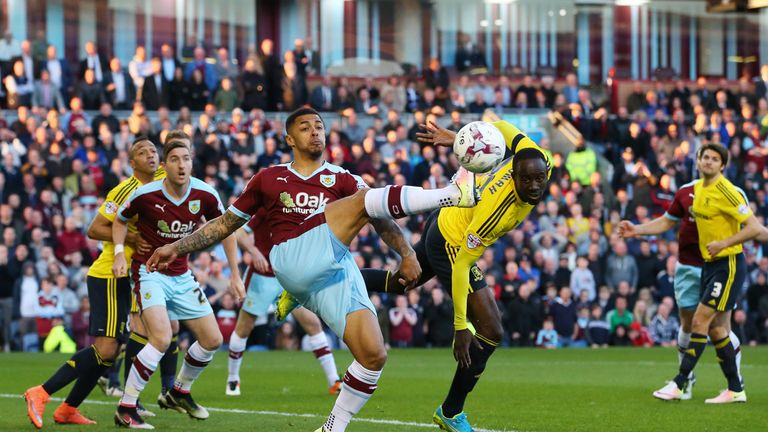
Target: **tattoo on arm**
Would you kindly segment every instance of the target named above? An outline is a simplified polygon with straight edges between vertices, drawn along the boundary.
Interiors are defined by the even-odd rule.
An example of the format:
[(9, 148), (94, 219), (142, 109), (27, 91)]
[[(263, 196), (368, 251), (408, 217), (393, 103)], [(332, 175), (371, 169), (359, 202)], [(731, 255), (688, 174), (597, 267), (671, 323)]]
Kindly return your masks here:
[(194, 233), (176, 242), (177, 254), (181, 255), (205, 249), (221, 241), (235, 231), (246, 222), (246, 221), (228, 210), (225, 214), (210, 221)]
[(387, 219), (371, 219), (371, 223), (384, 242), (391, 248), (395, 250), (401, 257), (405, 257), (416, 253), (415, 252), (405, 237), (397, 224), (393, 220)]

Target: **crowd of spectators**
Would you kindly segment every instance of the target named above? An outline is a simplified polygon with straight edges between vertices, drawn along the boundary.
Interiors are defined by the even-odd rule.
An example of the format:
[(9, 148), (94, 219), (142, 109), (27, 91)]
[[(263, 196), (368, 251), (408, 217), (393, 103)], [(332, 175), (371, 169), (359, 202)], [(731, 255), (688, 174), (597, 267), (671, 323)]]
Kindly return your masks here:
[[(552, 153), (553, 170), (548, 195), (519, 228), (501, 239), (478, 260), (503, 314), (505, 346), (582, 347), (675, 345), (678, 325), (673, 284), (678, 245), (673, 231), (657, 237), (625, 241), (615, 234), (618, 221), (645, 222), (664, 213), (678, 188), (696, 177), (695, 152), (705, 142), (721, 142), (731, 150), (726, 176), (745, 190), (760, 221), (768, 215), (768, 141), (767, 64), (753, 80), (744, 78), (736, 82), (637, 82), (614, 114), (592, 89), (579, 87), (572, 73), (556, 84), (553, 77), (497, 77), (456, 74), (432, 59), (418, 77), (366, 78), (358, 88), (346, 78), (318, 74), (315, 52), (302, 41), (279, 57), (268, 39), (246, 59), (233, 59), (226, 47), (217, 48), (211, 60), (202, 45), (187, 48), (192, 57), (183, 63), (165, 43), (159, 57), (148, 59), (142, 46), (127, 66), (101, 55), (92, 41), (85, 44), (85, 59), (61, 59), (54, 46), (36, 40), (17, 43), (9, 33), (0, 43), (0, 103), (9, 113), (0, 117), (0, 336), (5, 350), (71, 349), (67, 334), (77, 346), (87, 345), (88, 302), (85, 278), (89, 264), (99, 255), (100, 244), (86, 237), (87, 229), (107, 191), (132, 174), (126, 151), (135, 136), (149, 135), (159, 146), (169, 129), (182, 129), (193, 138), (195, 174), (218, 190), (224, 202), (230, 202), (259, 169), (291, 159), (281, 120), (284, 113), (306, 103), (321, 111), (335, 113), (328, 122), (327, 160), (362, 175), (369, 184), (409, 184), (432, 188), (444, 186), (458, 165), (450, 150), (423, 145), (414, 139), (418, 124), (431, 120), (456, 132), (471, 114), (515, 108), (541, 108), (560, 112), (584, 137), (569, 154)], [(371, 294), (385, 338), (391, 346), (449, 346), (453, 335), (451, 299), (437, 280), (403, 296)], [(764, 343), (768, 335), (768, 256), (762, 245), (746, 244), (749, 278), (741, 288), (733, 328), (745, 344)], [(220, 246), (190, 257), (191, 267), (214, 307), (223, 333), (231, 334), (238, 306), (226, 292), (229, 270)], [(350, 247), (361, 267), (396, 269), (397, 259), (371, 228), (364, 228)], [(300, 347), (296, 325), (262, 320), (252, 336), (252, 343), (285, 349)], [(417, 242), (426, 217), (410, 217), (399, 222), (408, 239)], [(319, 83), (310, 91), (306, 84), (310, 74)], [(244, 253), (241, 265), (249, 265), (250, 257)], [(538, 144), (549, 149), (546, 136)]]

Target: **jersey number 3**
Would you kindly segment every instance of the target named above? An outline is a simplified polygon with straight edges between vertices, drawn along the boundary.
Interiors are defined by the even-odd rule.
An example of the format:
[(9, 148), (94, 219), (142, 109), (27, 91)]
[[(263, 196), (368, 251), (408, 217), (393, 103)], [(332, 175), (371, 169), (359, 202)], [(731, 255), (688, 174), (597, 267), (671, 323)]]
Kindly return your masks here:
[(720, 296), (722, 289), (722, 283), (718, 282), (715, 282), (711, 294), (712, 297), (717, 298)]

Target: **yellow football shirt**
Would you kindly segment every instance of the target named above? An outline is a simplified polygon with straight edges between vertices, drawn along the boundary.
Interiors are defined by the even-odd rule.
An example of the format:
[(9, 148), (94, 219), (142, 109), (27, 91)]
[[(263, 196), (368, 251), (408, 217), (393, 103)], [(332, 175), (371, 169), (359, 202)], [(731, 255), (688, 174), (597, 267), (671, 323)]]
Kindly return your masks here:
[(695, 218), (699, 237), (699, 248), (705, 261), (710, 261), (716, 258), (721, 258), (741, 253), (743, 249), (741, 244), (735, 245), (722, 250), (715, 257), (711, 257), (706, 247), (710, 242), (722, 240), (732, 236), (739, 232), (742, 224), (752, 215), (752, 211), (743, 195), (739, 191), (728, 179), (721, 175), (717, 180), (708, 186), (704, 186), (703, 180), (695, 183), (694, 188), (694, 197), (692, 212)]
[[(131, 176), (112, 189), (98, 210), (101, 215), (111, 222), (114, 221), (117, 211), (122, 205), (142, 183), (135, 176)], [(110, 241), (103, 241), (103, 247), (99, 256), (89, 269), (88, 276), (100, 278), (113, 278), (112, 269), (114, 262), (114, 244)], [(126, 244), (124, 252), (127, 264), (130, 265), (132, 255), (134, 252), (133, 248)], [(154, 180), (164, 179), (166, 175), (164, 168), (160, 167), (155, 173)], [(138, 232), (135, 225), (136, 217), (128, 222), (128, 230), (133, 233)]]
[[(454, 325), (457, 330), (467, 329), (466, 314), (467, 295), (472, 291), (469, 282), (469, 269), (483, 253), (486, 247), (493, 245), (499, 238), (519, 226), (530, 213), (534, 206), (523, 202), (518, 196), (512, 176), (513, 157), (510, 157), (489, 173), (477, 176), (477, 184), (480, 189), (480, 202), (474, 208), (463, 208), (451, 207), (441, 209), (437, 220), (440, 231), (452, 249), (450, 253), (453, 261), (453, 274), (452, 293), (454, 304)], [(534, 148), (543, 154), (547, 163), (548, 179), (551, 174), (551, 164), (545, 152), (534, 142), (517, 128), (509, 123), (501, 121), (492, 123), (502, 131), (509, 149), (516, 153), (525, 148)]]

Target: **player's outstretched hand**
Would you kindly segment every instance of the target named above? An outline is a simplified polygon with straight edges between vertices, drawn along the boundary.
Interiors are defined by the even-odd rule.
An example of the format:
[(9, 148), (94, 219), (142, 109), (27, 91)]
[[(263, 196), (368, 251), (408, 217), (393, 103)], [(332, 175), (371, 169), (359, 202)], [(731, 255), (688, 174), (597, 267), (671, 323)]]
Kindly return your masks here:
[(471, 364), (471, 360), (469, 350), (471, 345), (474, 344), (479, 349), (484, 349), (468, 328), (463, 330), (456, 330), (454, 336), (453, 351), (454, 357), (461, 368), (468, 368)]
[(152, 255), (146, 263), (147, 271), (152, 272), (159, 270), (164, 270), (177, 258), (177, 254), (173, 245), (174, 244), (169, 244), (156, 249)]
[(456, 133), (441, 127), (430, 120), (428, 124), (419, 124), (419, 127), (425, 132), (417, 132), (416, 134), (417, 140), (425, 143), (444, 146), (453, 146), (453, 144)]
[(414, 287), (421, 276), (422, 270), (415, 254), (412, 254), (403, 258), (401, 264), (397, 272), (398, 282), (400, 285), (404, 286), (406, 291)]
[(245, 288), (243, 282), (240, 277), (234, 277), (234, 276), (230, 278), (230, 293), (234, 298), (236, 302), (239, 302), (245, 298)]
[(635, 229), (635, 225), (631, 222), (627, 220), (622, 220), (618, 226), (618, 233), (620, 237), (625, 238), (634, 238), (637, 234)]
[(115, 257), (113, 264), (112, 271), (115, 278), (121, 278), (127, 276), (127, 264), (124, 253), (118, 253)]

